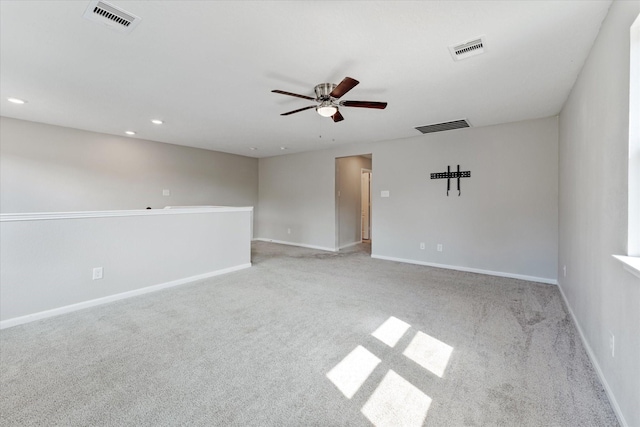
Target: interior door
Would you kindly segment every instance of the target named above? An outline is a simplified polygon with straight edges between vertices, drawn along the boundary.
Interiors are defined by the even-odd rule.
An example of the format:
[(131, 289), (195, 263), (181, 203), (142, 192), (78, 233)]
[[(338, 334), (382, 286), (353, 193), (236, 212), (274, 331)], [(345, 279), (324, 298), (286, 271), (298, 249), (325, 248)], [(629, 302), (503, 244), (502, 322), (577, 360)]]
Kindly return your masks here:
[(361, 214), (362, 240), (371, 240), (371, 171), (363, 170), (361, 174)]

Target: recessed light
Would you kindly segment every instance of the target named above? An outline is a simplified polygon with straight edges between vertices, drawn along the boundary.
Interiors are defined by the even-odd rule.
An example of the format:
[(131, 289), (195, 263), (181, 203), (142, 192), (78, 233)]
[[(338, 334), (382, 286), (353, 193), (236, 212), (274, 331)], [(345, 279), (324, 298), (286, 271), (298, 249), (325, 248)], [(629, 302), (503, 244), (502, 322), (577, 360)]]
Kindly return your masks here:
[(126, 131), (125, 133), (128, 135), (134, 135), (137, 133), (133, 131)]
[(280, 147), (281, 150), (286, 150), (289, 148), (282, 146), (284, 147)]
[(154, 124), (158, 124), (157, 125), (163, 124), (163, 121), (158, 119), (153, 119), (150, 121)]
[(6, 99), (8, 100), (8, 101), (15, 104), (25, 104), (27, 101), (21, 99), (15, 98), (10, 98), (12, 97)]

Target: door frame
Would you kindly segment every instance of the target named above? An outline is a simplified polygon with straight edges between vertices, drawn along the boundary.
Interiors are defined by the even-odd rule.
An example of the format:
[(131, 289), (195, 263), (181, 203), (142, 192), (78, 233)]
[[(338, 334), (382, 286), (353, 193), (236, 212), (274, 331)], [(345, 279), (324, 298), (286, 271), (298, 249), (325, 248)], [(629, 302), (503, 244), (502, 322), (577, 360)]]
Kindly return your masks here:
[[(372, 179), (372, 169), (361, 168), (361, 178), (360, 182), (362, 183), (362, 175), (369, 173), (368, 204), (368, 239), (366, 240), (372, 241), (372, 187), (371, 183)], [(363, 240), (363, 227), (362, 214), (361, 216), (361, 224), (360, 228), (361, 234), (361, 243)], [(364, 189), (361, 186), (361, 201), (362, 199), (362, 194)], [(362, 205), (361, 207), (361, 213), (362, 211)]]

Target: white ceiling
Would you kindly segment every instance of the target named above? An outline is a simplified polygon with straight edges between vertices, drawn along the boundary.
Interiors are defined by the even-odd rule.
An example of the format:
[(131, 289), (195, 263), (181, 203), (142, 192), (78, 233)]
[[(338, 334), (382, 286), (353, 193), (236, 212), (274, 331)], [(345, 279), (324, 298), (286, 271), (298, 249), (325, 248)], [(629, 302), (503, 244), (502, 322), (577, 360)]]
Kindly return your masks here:
[[(355, 142), (399, 139), (419, 135), (416, 126), (466, 118), (474, 127), (551, 116), (559, 113), (605, 17), (611, 1), (394, 1), (372, 2), (304, 1), (107, 1), (143, 18), (141, 24), (127, 35), (82, 18), (88, 1), (0, 1), (0, 114), (4, 116), (118, 135), (133, 129), (139, 138), (257, 157), (283, 154), (281, 146), (289, 147), (286, 153), (314, 150)], [(270, 93), (274, 89), (311, 95), (316, 84), (324, 82), (338, 83), (347, 75), (361, 82), (342, 99), (389, 102), (386, 110), (341, 108), (345, 120), (338, 123), (318, 115), (313, 109), (284, 117), (280, 113), (311, 105), (311, 101)], [(456, 62), (451, 57), (447, 46), (485, 35), (486, 53)], [(7, 102), (6, 97), (25, 98), (29, 102), (21, 106)], [(150, 124), (151, 117), (166, 121), (162, 126)]]

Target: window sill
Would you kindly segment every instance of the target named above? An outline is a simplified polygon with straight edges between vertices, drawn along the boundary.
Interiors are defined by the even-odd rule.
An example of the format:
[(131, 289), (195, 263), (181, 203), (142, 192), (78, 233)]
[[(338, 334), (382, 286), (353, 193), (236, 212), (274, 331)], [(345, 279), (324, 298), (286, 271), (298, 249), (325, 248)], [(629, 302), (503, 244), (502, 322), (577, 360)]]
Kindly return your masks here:
[(623, 268), (639, 278), (640, 278), (640, 257), (634, 257), (618, 255), (611, 255), (623, 264)]

